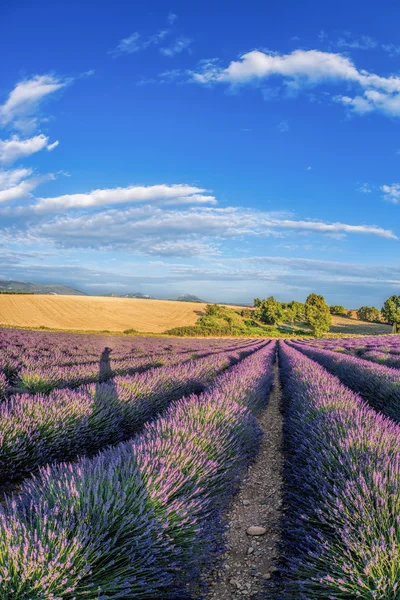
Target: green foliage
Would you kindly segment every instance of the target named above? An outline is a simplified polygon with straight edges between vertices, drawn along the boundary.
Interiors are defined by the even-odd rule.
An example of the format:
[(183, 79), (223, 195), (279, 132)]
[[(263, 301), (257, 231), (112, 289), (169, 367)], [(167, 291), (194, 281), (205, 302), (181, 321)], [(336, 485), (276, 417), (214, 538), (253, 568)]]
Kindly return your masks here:
[(305, 317), (305, 305), (302, 303), (296, 301), (292, 301), (288, 303), (281, 303), (284, 310), (284, 322), (290, 323), (293, 327), (295, 322), (300, 322), (304, 321)]
[(9, 295), (34, 295), (34, 292), (28, 292), (10, 291), (0, 290), (0, 294)]
[(382, 314), (384, 318), (387, 322), (393, 326), (393, 333), (398, 333), (400, 330), (400, 295), (391, 295), (385, 302), (382, 308)]
[(342, 316), (346, 316), (346, 311), (344, 307), (340, 305), (333, 305), (331, 306), (330, 307), (330, 313), (333, 315)]
[(306, 320), (313, 333), (316, 337), (320, 337), (324, 333), (329, 331), (331, 324), (331, 316), (329, 308), (322, 295), (312, 294), (308, 295), (305, 306)]
[(262, 322), (271, 325), (276, 325), (276, 323), (282, 320), (284, 316), (284, 312), (281, 303), (276, 300), (273, 296), (271, 296), (265, 300), (262, 300), (259, 306), (255, 312), (255, 317)]
[(123, 331), (124, 334), (129, 335), (135, 334), (139, 333), (135, 329), (131, 328), (132, 329), (127, 329)]
[(254, 307), (258, 308), (261, 304), (261, 299), (259, 298), (255, 298), (253, 303)]
[(357, 311), (357, 318), (364, 321), (371, 322), (380, 322), (381, 320), (381, 312), (376, 307), (362, 306)]
[(207, 304), (206, 309), (206, 313), (205, 311), (206, 316), (217, 316), (220, 312), (222, 308), (217, 304)]

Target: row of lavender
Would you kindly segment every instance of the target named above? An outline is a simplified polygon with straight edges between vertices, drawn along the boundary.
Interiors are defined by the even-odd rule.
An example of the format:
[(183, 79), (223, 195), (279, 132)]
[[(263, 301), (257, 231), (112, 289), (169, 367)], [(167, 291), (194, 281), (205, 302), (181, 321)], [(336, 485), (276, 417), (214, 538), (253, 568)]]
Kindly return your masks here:
[[(279, 598), (310, 600), (316, 598), (338, 599), (393, 600), (400, 597), (400, 427), (391, 420), (370, 408), (362, 398), (343, 385), (340, 380), (308, 357), (317, 358), (316, 349), (294, 344), (280, 343), (281, 376), (286, 400), (286, 448), (287, 466), (286, 473), (288, 506), (285, 514), (284, 527), (285, 551), (287, 559), (284, 589), (279, 591)], [(368, 371), (356, 371), (355, 378), (368, 378)], [(320, 350), (324, 357), (323, 364), (328, 364), (326, 351)], [(358, 363), (354, 362), (348, 372), (357, 369)]]
[(395, 420), (400, 422), (400, 370), (382, 365), (353, 356), (317, 347), (308, 343), (290, 342), (291, 345), (299, 350), (305, 355), (321, 364), (330, 372), (338, 377), (348, 387), (360, 395), (374, 408)]
[(28, 474), (38, 467), (53, 461), (70, 460), (79, 455), (94, 453), (107, 444), (115, 444), (130, 437), (141, 429), (145, 423), (167, 408), (170, 402), (178, 399), (183, 395), (201, 392), (217, 374), (266, 343), (258, 341), (243, 348), (216, 353), (170, 366), (155, 368), (133, 376), (117, 377), (104, 383), (82, 386), (73, 390), (69, 389), (54, 390), (49, 395), (16, 395), (0, 404), (0, 480), (3, 486)]
[(156, 340), (148, 338), (136, 338), (129, 340), (125, 338), (96, 336), (79, 336), (71, 334), (64, 334), (33, 332), (26, 332), (25, 339), (20, 332), (3, 329), (0, 333), (0, 398), (11, 392), (47, 393), (57, 387), (73, 387), (87, 383), (106, 380), (117, 375), (133, 374), (152, 367), (177, 363), (184, 359), (226, 350), (230, 347), (234, 350), (249, 343), (245, 341), (219, 340), (210, 340), (206, 347), (203, 340), (177, 341)]
[(37, 478), (26, 481), (17, 497), (8, 499), (0, 515), (0, 598), (57, 600), (123, 598), (185, 598), (199, 580), (200, 571), (213, 564), (221, 540), (222, 528), (221, 515), (244, 470), (257, 451), (261, 432), (253, 415), (266, 403), (273, 379), (273, 363), (275, 356), (275, 343), (269, 343), (217, 377), (203, 394), (181, 399), (133, 439), (103, 451), (93, 459), (84, 458), (75, 463), (44, 467)]
[(347, 338), (340, 340), (325, 339), (321, 340), (313, 340), (310, 344), (320, 348), (337, 352), (347, 353), (352, 355), (361, 357), (366, 360), (394, 368), (400, 368), (400, 336), (377, 336), (378, 337), (351, 338)]

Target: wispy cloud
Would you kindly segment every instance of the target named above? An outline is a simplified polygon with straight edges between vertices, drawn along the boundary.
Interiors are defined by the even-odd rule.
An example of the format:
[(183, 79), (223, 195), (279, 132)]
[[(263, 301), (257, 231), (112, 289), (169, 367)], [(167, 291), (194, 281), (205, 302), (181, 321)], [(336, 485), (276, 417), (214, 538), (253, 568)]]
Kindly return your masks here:
[[(184, 35), (175, 36), (173, 40), (171, 38), (174, 33), (174, 24), (177, 19), (177, 15), (171, 11), (167, 17), (168, 27), (160, 30), (156, 33), (149, 36), (144, 36), (140, 33), (136, 31), (125, 38), (121, 39), (116, 48), (108, 53), (116, 57), (126, 54), (134, 54), (138, 52), (143, 51), (150, 47), (155, 46), (159, 47), (159, 51), (163, 56), (172, 57), (188, 49), (192, 43), (191, 39)], [(166, 43), (167, 38), (170, 38), (169, 42)]]
[(41, 184), (47, 181), (54, 179), (54, 175), (52, 174), (31, 177), (32, 173), (32, 169), (16, 169), (9, 171), (0, 171), (0, 204), (1, 204), (29, 197), (32, 191), (36, 189)]
[(287, 120), (282, 120), (278, 125), (278, 131), (282, 132), (280, 133), (285, 133), (289, 131), (290, 128)]
[(37, 126), (39, 118), (36, 114), (41, 104), (46, 98), (67, 85), (70, 80), (64, 80), (57, 76), (56, 75), (36, 75), (30, 79), (26, 79), (18, 83), (10, 93), (4, 104), (0, 105), (0, 123), (4, 126), (8, 125), (24, 132), (32, 131)]
[(172, 185), (160, 184), (162, 185), (121, 187), (108, 189), (97, 189), (88, 193), (70, 194), (49, 198), (39, 198), (37, 203), (32, 208), (37, 212), (43, 213), (52, 212), (62, 212), (73, 209), (92, 208), (121, 204), (148, 203), (161, 203), (165, 205), (180, 205), (217, 204), (214, 196), (206, 195), (207, 190), (185, 184), (176, 184)]
[(22, 139), (16, 135), (12, 136), (10, 139), (4, 140), (0, 140), (0, 162), (4, 164), (10, 164), (21, 158), (31, 155), (45, 148), (50, 151), (54, 149), (59, 143), (57, 140), (49, 145), (49, 138), (42, 134), (30, 138)]
[(169, 30), (162, 30), (146, 38), (137, 32), (134, 32), (129, 36), (120, 40), (116, 48), (109, 53), (116, 57), (125, 54), (133, 54), (145, 50), (151, 46), (158, 46), (165, 38), (169, 34)]
[(172, 12), (171, 11), (168, 15), (167, 20), (170, 25), (173, 25), (177, 19), (178, 18), (176, 14)]
[(335, 45), (340, 49), (347, 48), (354, 49), (367, 50), (377, 48), (378, 44), (375, 39), (367, 35), (363, 35), (358, 37), (349, 32), (343, 32), (342, 36), (336, 41)]
[(160, 52), (165, 56), (172, 57), (188, 49), (192, 43), (191, 39), (184, 36), (179, 36), (174, 40), (170, 46), (160, 48)]
[(365, 194), (372, 193), (372, 191), (371, 187), (368, 183), (364, 183), (358, 188), (357, 192), (358, 191)]
[(398, 183), (394, 183), (390, 185), (385, 185), (381, 186), (381, 190), (384, 194), (384, 198), (385, 200), (394, 204), (399, 204), (400, 202), (400, 184)]

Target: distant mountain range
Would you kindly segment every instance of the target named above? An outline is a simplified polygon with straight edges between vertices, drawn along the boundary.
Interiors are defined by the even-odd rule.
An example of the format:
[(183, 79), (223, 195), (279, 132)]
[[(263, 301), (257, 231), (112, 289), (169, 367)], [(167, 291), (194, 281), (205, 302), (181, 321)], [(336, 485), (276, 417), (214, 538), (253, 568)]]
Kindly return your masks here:
[[(19, 293), (23, 292), (28, 293), (50, 295), (72, 295), (87, 296), (88, 294), (68, 286), (56, 284), (40, 284), (28, 282), (22, 282), (10, 280), (0, 280), (0, 292), (10, 292)], [(142, 299), (154, 299), (151, 295), (138, 292), (134, 293), (120, 294), (116, 293), (104, 294), (105, 297), (129, 298)], [(178, 301), (185, 302), (197, 302), (202, 303), (205, 301), (194, 295), (188, 294), (184, 294), (175, 299)]]
[(27, 282), (22, 282), (10, 280), (0, 280), (0, 292), (20, 292), (50, 295), (72, 295), (87, 296), (85, 293), (67, 286), (56, 284), (39, 284)]
[(195, 302), (204, 303), (205, 301), (201, 299), (194, 295), (186, 294), (180, 296), (176, 299), (179, 301), (186, 302)]
[(145, 294), (139, 292), (137, 293), (119, 294), (113, 293), (109, 294), (105, 294), (106, 297), (130, 298), (147, 299), (154, 299), (151, 295)]

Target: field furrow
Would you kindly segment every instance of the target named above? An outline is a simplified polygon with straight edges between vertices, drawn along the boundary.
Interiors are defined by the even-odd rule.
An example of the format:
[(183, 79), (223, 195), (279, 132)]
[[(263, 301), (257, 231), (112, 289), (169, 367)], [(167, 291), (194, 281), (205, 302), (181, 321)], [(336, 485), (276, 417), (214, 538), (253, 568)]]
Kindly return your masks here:
[(277, 597), (288, 600), (335, 599), (394, 600), (399, 597), (400, 569), (400, 545), (399, 524), (400, 502), (400, 428), (389, 419), (376, 413), (358, 396), (322, 367), (292, 346), (280, 342), (281, 374), (286, 404), (286, 468), (287, 501), (286, 516), (283, 522), (286, 560), (284, 574), (284, 584)]
[(335, 375), (348, 387), (359, 394), (373, 407), (396, 421), (400, 421), (400, 371), (359, 358), (345, 354), (322, 349), (303, 343), (291, 343), (292, 346), (310, 358), (322, 365), (330, 372)]
[(212, 565), (218, 553), (223, 527), (222, 514), (245, 469), (257, 451), (261, 433), (254, 416), (266, 404), (273, 379), (273, 364), (275, 357), (275, 343), (270, 343), (218, 376), (204, 394), (180, 400), (169, 408), (165, 414), (146, 426), (139, 436), (102, 452), (90, 460), (85, 458), (73, 463), (46, 466), (37, 477), (26, 481), (17, 497), (6, 499), (6, 506), (0, 514), (0, 598), (18, 600), (29, 598), (64, 599), (135, 598), (139, 599), (184, 598), (196, 591), (201, 572)]
[(156, 368), (135, 376), (118, 377), (108, 382), (79, 388), (75, 390), (56, 390), (47, 395), (18, 395), (0, 404), (0, 480), (3, 486), (28, 474), (38, 467), (54, 461), (70, 460), (79, 455), (92, 454), (108, 444), (114, 444), (129, 438), (140, 430), (147, 421), (153, 419), (173, 401), (184, 395), (202, 392), (216, 375), (262, 345), (258, 342), (251, 346), (247, 346), (245, 351), (240, 349), (216, 354), (170, 366)]

